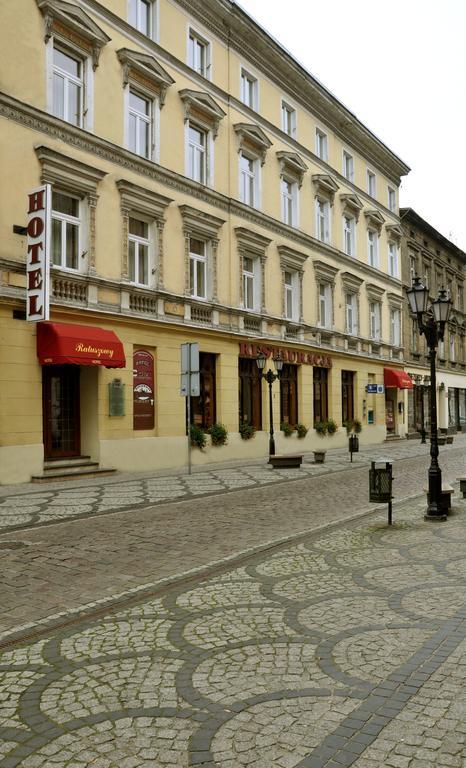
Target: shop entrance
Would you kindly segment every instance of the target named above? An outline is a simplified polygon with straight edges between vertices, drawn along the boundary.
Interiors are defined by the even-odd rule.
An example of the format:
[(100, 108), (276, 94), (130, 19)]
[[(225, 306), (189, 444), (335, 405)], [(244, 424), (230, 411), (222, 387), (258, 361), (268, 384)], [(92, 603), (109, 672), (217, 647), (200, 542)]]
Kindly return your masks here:
[(80, 367), (75, 365), (52, 366), (43, 366), (43, 419), (44, 455), (46, 459), (80, 456)]

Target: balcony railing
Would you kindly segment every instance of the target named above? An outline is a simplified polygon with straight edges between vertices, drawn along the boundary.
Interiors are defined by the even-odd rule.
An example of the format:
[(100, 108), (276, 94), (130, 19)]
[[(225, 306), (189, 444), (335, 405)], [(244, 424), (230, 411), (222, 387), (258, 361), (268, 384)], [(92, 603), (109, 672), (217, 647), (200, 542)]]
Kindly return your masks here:
[(157, 297), (150, 295), (146, 295), (138, 293), (131, 293), (129, 300), (129, 307), (131, 311), (134, 311), (139, 313), (157, 315)]
[(197, 323), (205, 325), (212, 325), (212, 310), (208, 307), (195, 306), (191, 306), (191, 321)]
[(88, 287), (86, 282), (84, 282), (70, 278), (61, 276), (52, 276), (52, 298), (61, 301), (86, 305), (88, 296)]

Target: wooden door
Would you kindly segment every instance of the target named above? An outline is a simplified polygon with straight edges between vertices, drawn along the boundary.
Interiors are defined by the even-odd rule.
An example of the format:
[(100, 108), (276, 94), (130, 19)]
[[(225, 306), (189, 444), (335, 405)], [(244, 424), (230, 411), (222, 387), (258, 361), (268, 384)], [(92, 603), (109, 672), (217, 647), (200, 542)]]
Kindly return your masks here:
[(80, 402), (79, 387), (80, 367), (73, 365), (66, 365), (62, 366), (43, 366), (43, 420), (44, 454), (45, 458), (66, 458), (80, 455)]

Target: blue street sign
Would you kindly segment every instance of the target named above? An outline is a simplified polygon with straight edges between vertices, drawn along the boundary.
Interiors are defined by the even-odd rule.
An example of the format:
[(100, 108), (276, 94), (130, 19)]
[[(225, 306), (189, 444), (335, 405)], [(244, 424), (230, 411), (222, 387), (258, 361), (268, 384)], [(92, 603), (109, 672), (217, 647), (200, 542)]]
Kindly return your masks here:
[(384, 385), (382, 384), (368, 384), (365, 389), (367, 393), (376, 394), (384, 394), (385, 390)]

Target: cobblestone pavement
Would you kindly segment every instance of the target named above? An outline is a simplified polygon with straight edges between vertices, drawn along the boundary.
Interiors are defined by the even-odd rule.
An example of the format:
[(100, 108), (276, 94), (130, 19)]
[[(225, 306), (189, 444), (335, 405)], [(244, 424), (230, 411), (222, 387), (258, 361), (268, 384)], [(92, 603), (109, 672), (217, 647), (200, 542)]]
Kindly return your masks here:
[[(299, 470), (288, 469), (274, 470), (262, 460), (256, 464), (199, 471), (190, 476), (183, 474), (158, 476), (134, 474), (129, 479), (101, 478), (62, 482), (56, 485), (44, 485), (39, 489), (31, 484), (23, 485), (20, 490), (12, 486), (0, 490), (0, 531), (14, 530), (32, 525), (107, 513), (116, 510), (138, 509), (181, 499), (191, 499), (243, 488), (253, 488), (303, 477), (313, 477), (350, 469), (354, 471), (368, 465), (372, 459), (382, 454), (388, 456), (394, 461), (410, 458), (428, 456), (429, 446), (416, 440), (388, 443), (364, 447), (359, 454), (354, 454), (352, 465), (346, 448), (328, 451), (325, 464), (313, 464), (308, 456)], [(442, 447), (442, 457), (466, 449), (466, 435), (456, 435), (454, 444)]]
[(204, 579), (171, 586), (155, 595), (33, 639), (30, 643), (15, 643), (0, 654), (0, 768), (185, 768), (199, 766), (206, 768), (420, 768), (466, 765), (466, 501), (456, 500), (455, 511), (443, 525), (423, 521), (424, 499), (396, 505), (394, 527), (387, 527), (385, 511), (309, 535)]

